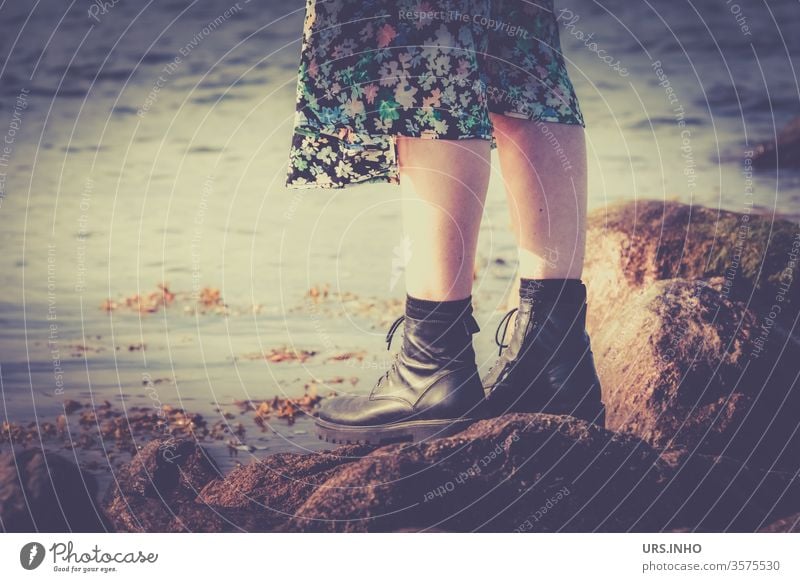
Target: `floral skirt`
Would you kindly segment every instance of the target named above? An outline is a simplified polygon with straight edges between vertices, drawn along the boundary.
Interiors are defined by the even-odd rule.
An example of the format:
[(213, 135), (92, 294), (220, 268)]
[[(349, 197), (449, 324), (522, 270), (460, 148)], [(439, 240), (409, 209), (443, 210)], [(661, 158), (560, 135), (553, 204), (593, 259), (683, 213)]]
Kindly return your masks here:
[(356, 183), (383, 182), (399, 184), (396, 136), (442, 139), (488, 139), (496, 147), (489, 113), (584, 126), (583, 118), (561, 54), (557, 19), (551, 0), (307, 0), (296, 96), (296, 112), (286, 180), (287, 187), (339, 188)]

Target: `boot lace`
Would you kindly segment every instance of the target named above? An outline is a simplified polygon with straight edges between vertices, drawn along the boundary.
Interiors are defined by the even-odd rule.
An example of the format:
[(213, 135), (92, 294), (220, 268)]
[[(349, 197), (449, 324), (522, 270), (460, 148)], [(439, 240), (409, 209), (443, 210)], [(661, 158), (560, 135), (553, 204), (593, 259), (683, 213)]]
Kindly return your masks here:
[[(391, 325), (386, 335), (387, 351), (391, 349), (391, 344), (395, 333), (406, 317), (404, 315), (397, 318)], [(377, 388), (382, 385), (382, 384), (394, 370), (397, 364), (398, 356), (396, 355), (393, 359), (392, 363), (386, 371), (378, 380), (372, 392)]]
[[(394, 335), (399, 327), (405, 319), (405, 315), (402, 315), (395, 320), (391, 325), (386, 335), (387, 351), (391, 349), (391, 345)], [(395, 356), (391, 365), (389, 368), (379, 380), (376, 386), (380, 385), (389, 375), (395, 368), (398, 360), (398, 356)], [(470, 320), (476, 331), (478, 330), (476, 322), (472, 319)], [(511, 317), (508, 313), (506, 317)], [(514, 311), (516, 311), (515, 307)]]
[[(506, 336), (508, 327), (510, 324), (511, 318), (518, 310), (518, 308), (513, 308), (503, 316), (498, 325), (495, 336), (495, 341), (498, 347), (499, 347), (498, 356), (502, 355), (503, 350), (510, 345), (503, 343), (503, 339)], [(502, 327), (502, 335), (500, 332)]]
[(387, 333), (386, 340), (387, 346), (387, 350), (391, 350), (391, 343), (394, 335), (396, 331), (405, 319), (404, 314), (395, 320), (391, 325)]

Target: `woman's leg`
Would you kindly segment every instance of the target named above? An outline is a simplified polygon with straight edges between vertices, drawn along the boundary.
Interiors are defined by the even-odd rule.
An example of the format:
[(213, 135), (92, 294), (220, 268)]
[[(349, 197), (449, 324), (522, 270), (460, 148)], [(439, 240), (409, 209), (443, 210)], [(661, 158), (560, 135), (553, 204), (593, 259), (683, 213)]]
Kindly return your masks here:
[(411, 242), (411, 256), (406, 268), (407, 293), (402, 346), (386, 373), (378, 380), (369, 396), (343, 396), (325, 401), (320, 408), (317, 429), (325, 439), (339, 442), (365, 442), (376, 444), (444, 436), (463, 430), (478, 414), (485, 398), (475, 359), (471, 336), (479, 329), (472, 315), (471, 295), (476, 245), (490, 171), (490, 142), (486, 140), (434, 140), (414, 138), (398, 138), (398, 153), (403, 191), (403, 227)]
[(498, 361), (484, 380), (490, 406), (499, 414), (509, 411), (569, 414), (603, 426), (605, 415), (600, 386), (585, 325), (586, 315), (586, 290), (581, 280), (585, 250), (587, 191), (586, 150), (582, 126), (541, 122), (494, 115), (493, 120), (503, 178), (506, 185), (512, 225), (519, 249), (518, 293), (511, 293), (510, 301), (518, 305), (513, 331)]
[[(581, 279), (585, 250), (587, 191), (587, 169), (584, 130), (581, 126), (527, 120), (492, 114), (503, 179), (505, 184), (512, 226), (519, 252), (519, 276), (530, 279)], [(515, 289), (509, 297), (510, 306), (516, 306), (518, 295)]]
[(477, 240), (490, 174), (490, 142), (482, 139), (458, 140), (438, 140), (399, 137), (397, 146), (403, 198), (403, 221), (404, 231), (411, 241), (410, 257), (406, 269), (406, 287), (409, 295), (421, 299), (436, 301), (458, 300), (471, 296)]

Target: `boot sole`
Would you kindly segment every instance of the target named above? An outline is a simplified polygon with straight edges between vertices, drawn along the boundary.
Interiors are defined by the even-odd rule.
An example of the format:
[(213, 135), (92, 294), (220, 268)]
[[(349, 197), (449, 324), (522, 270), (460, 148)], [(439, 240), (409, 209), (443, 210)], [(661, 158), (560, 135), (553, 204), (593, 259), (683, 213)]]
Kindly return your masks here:
[(479, 419), (463, 419), (412, 421), (401, 422), (384, 425), (368, 426), (354, 426), (337, 424), (318, 419), (315, 423), (318, 439), (337, 444), (359, 444), (382, 445), (407, 442), (417, 442), (434, 438), (449, 437), (464, 430)]

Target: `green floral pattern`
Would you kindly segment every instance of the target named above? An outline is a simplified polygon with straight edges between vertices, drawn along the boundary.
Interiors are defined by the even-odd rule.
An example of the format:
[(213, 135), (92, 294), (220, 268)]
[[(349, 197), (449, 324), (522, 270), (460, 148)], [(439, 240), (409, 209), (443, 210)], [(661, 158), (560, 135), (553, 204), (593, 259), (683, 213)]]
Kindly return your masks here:
[(287, 187), (340, 188), (352, 184), (374, 182), (400, 183), (394, 142), (397, 135), (436, 139), (488, 139), (495, 146), (489, 112), (542, 121), (585, 125), (562, 55), (552, 0), (327, 0), (307, 0), (297, 87), (296, 113), (286, 180)]

